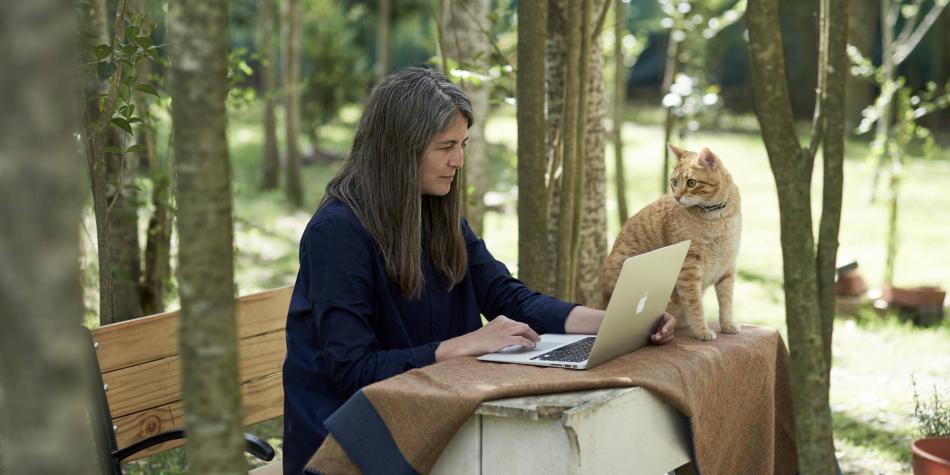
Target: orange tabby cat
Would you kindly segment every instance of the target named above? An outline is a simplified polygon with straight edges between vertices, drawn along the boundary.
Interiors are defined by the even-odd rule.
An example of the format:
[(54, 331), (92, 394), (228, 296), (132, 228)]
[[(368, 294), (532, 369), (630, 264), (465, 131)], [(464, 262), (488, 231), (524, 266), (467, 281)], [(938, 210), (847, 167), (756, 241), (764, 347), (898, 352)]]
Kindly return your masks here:
[(598, 281), (599, 299), (591, 304), (602, 309), (609, 300), (625, 258), (688, 239), (692, 241), (669, 304), (667, 311), (677, 317), (681, 326), (688, 326), (697, 339), (712, 340), (717, 336), (705, 322), (702, 298), (704, 289), (714, 283), (720, 309), (719, 316), (721, 331), (734, 334), (740, 330), (733, 317), (733, 289), (741, 227), (740, 195), (737, 187), (719, 157), (705, 147), (700, 153), (685, 151), (671, 145), (670, 149), (678, 159), (670, 183), (672, 191), (642, 209), (625, 223), (600, 271)]

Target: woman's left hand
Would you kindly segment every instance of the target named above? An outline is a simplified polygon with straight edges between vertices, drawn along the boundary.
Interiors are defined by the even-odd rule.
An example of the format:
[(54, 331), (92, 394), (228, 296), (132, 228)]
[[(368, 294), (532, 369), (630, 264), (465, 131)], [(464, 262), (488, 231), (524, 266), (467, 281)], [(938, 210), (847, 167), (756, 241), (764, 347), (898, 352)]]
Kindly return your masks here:
[(652, 343), (660, 345), (668, 343), (672, 341), (674, 337), (674, 334), (677, 322), (675, 317), (668, 313), (664, 313), (660, 318), (661, 320), (658, 331), (651, 336)]

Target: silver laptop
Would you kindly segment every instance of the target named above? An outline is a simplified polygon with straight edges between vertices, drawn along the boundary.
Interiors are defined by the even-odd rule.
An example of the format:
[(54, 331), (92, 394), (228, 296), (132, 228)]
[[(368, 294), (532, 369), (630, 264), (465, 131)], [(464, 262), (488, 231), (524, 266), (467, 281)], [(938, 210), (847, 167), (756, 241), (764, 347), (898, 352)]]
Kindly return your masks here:
[(587, 369), (649, 344), (651, 335), (658, 329), (659, 318), (665, 311), (691, 242), (687, 240), (669, 246), (631, 257), (625, 260), (597, 336), (574, 334), (544, 334), (536, 346), (530, 349), (520, 346), (509, 347), (498, 352), (479, 356), (479, 360), (495, 362), (514, 363), (575, 369)]

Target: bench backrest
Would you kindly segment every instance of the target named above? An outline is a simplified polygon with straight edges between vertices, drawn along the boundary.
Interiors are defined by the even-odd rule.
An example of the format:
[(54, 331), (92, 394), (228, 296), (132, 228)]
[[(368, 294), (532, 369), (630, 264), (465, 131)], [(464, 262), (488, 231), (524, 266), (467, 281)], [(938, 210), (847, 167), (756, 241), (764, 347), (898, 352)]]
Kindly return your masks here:
[[(179, 326), (179, 310), (104, 326), (91, 331), (97, 346), (97, 355), (119, 447), (124, 447), (160, 432), (184, 426), (178, 332)], [(292, 287), (285, 287), (237, 298), (236, 303), (238, 345), (241, 387), (245, 426), (280, 416), (283, 412), (282, 365), (286, 349), (284, 332)], [(180, 440), (165, 443), (134, 455), (129, 460), (158, 453), (185, 444)]]

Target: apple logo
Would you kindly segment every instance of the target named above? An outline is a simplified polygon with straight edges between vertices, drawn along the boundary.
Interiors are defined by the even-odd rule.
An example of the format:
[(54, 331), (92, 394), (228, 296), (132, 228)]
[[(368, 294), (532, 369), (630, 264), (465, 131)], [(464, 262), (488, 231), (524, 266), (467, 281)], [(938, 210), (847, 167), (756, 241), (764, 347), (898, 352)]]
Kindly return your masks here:
[(636, 309), (636, 313), (638, 314), (642, 312), (645, 306), (648, 297), (648, 293), (647, 293), (640, 299)]

